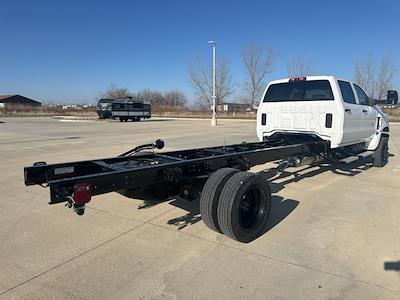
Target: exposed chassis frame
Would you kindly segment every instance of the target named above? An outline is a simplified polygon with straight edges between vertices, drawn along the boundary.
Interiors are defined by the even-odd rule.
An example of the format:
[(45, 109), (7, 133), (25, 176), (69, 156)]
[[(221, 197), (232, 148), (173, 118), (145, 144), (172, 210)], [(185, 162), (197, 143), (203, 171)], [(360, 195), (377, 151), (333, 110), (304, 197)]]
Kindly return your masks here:
[[(263, 164), (271, 161), (293, 157), (306, 157), (326, 154), (329, 148), (329, 142), (321, 140), (311, 139), (304, 140), (300, 137), (277, 137), (264, 142), (236, 144), (216, 147), (211, 147), (178, 151), (156, 153), (149, 151), (139, 152), (141, 147), (137, 147), (125, 153), (120, 156), (102, 159), (55, 164), (47, 164), (43, 162), (36, 163), (32, 166), (24, 168), (25, 185), (41, 185), (50, 188), (50, 200), (49, 204), (53, 204), (67, 201), (74, 191), (74, 187), (78, 184), (90, 184), (92, 196), (114, 191), (142, 189), (146, 187), (156, 187), (162, 185), (178, 187), (185, 185), (192, 185), (195, 179), (208, 176), (219, 168), (230, 167), (245, 171), (256, 165)], [(167, 192), (172, 196), (179, 189), (175, 188)]]

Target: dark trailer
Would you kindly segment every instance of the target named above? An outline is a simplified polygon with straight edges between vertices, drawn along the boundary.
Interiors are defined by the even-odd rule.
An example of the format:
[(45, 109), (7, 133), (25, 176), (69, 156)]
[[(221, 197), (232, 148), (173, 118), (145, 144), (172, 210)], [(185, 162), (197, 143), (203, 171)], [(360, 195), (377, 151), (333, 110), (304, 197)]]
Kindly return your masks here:
[[(50, 188), (50, 204), (64, 202), (81, 216), (84, 212), (85, 206), (93, 196), (115, 191), (123, 193), (128, 191), (131, 196), (140, 199), (164, 200), (178, 195), (187, 200), (193, 200), (200, 196), (200, 212), (203, 220), (209, 228), (242, 242), (249, 242), (261, 234), (267, 222), (271, 205), (271, 193), (267, 180), (289, 166), (297, 166), (321, 160), (328, 150), (329, 142), (311, 137), (276, 135), (273, 139), (263, 142), (237, 144), (215, 147), (155, 153), (153, 149), (163, 149), (164, 143), (161, 139), (152, 144), (144, 144), (116, 157), (85, 161), (55, 164), (40, 162), (24, 169), (25, 185), (39, 185)], [(276, 160), (283, 160), (276, 168), (257, 174), (246, 172), (253, 166)]]
[(134, 121), (139, 121), (142, 119), (147, 119), (151, 117), (151, 105), (144, 102), (140, 100), (129, 98), (125, 99), (117, 99), (113, 101), (111, 111), (113, 118), (119, 118), (120, 122), (131, 120)]

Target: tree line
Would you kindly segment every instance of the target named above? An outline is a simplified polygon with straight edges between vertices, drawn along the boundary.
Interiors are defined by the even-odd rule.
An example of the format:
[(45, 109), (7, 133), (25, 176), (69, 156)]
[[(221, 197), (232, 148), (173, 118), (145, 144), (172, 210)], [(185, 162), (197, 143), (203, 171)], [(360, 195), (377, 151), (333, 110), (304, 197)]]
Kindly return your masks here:
[(148, 102), (153, 105), (158, 106), (183, 107), (181, 108), (186, 107), (187, 103), (187, 99), (184, 93), (178, 90), (173, 90), (165, 92), (161, 92), (148, 89), (144, 89), (135, 93), (124, 87), (120, 87), (115, 84), (111, 84), (105, 92), (100, 95), (100, 98), (115, 98), (120, 99), (129, 97), (136, 100)]
[[(271, 48), (265, 48), (252, 44), (242, 50), (241, 57), (245, 72), (245, 80), (239, 86), (240, 102), (253, 105), (258, 102), (267, 84), (270, 74), (274, 71), (275, 56), (275, 51)], [(380, 58), (379, 63), (375, 62), (374, 57), (370, 55), (355, 64), (354, 75), (353, 80), (365, 89), (370, 97), (378, 99), (384, 99), (388, 90), (394, 89), (395, 85), (394, 81), (395, 77), (399, 70), (392, 61), (387, 53)], [(212, 101), (212, 91), (211, 66), (207, 66), (198, 61), (197, 63), (189, 67), (189, 77), (196, 94), (196, 103), (199, 108), (210, 108)], [(230, 97), (235, 92), (235, 88), (227, 61), (223, 57), (219, 59), (216, 74), (216, 93), (217, 103), (221, 103)], [(316, 75), (310, 59), (303, 56), (298, 56), (291, 59), (287, 62), (287, 76), (292, 77)]]
[[(241, 59), (245, 76), (243, 82), (234, 82), (227, 59), (222, 56), (218, 56), (216, 70), (216, 104), (229, 100), (235, 95), (237, 100), (242, 103), (247, 103), (253, 106), (258, 102), (273, 72), (276, 59), (276, 52), (273, 48), (262, 47), (254, 43), (242, 49)], [(365, 89), (369, 96), (379, 99), (383, 99), (389, 89), (394, 89), (394, 80), (398, 70), (388, 54), (384, 54), (377, 64), (373, 56), (369, 55), (355, 63), (354, 76), (353, 80)], [(186, 107), (188, 102), (184, 93), (178, 90), (162, 92), (147, 89), (134, 93), (125, 88), (122, 88), (112, 84), (101, 97), (120, 98), (131, 97), (136, 99), (148, 101), (153, 105), (176, 107)], [(196, 96), (195, 107), (202, 110), (210, 110), (212, 102), (212, 70), (211, 63), (199, 59), (188, 67), (188, 77)], [(315, 75), (311, 59), (303, 56), (296, 56), (287, 62), (287, 77)]]

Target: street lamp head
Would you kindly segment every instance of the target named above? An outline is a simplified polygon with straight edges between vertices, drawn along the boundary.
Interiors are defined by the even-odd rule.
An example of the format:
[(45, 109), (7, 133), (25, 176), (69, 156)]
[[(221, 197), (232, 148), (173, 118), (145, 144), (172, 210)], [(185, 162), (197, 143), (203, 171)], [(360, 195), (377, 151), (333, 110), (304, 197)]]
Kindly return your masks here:
[(209, 43), (207, 44), (214, 45), (216, 44), (216, 41), (211, 40), (207, 42)]

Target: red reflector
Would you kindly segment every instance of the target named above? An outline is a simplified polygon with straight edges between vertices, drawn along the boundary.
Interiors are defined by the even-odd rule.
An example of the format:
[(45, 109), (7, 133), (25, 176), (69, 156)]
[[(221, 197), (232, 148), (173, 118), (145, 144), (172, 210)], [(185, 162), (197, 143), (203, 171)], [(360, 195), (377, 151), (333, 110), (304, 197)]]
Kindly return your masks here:
[(304, 81), (306, 80), (306, 77), (292, 77), (294, 78), (290, 78), (289, 81), (289, 82)]
[(81, 183), (74, 186), (74, 200), (76, 204), (81, 205), (90, 202), (92, 194), (92, 190), (90, 184), (85, 183)]

